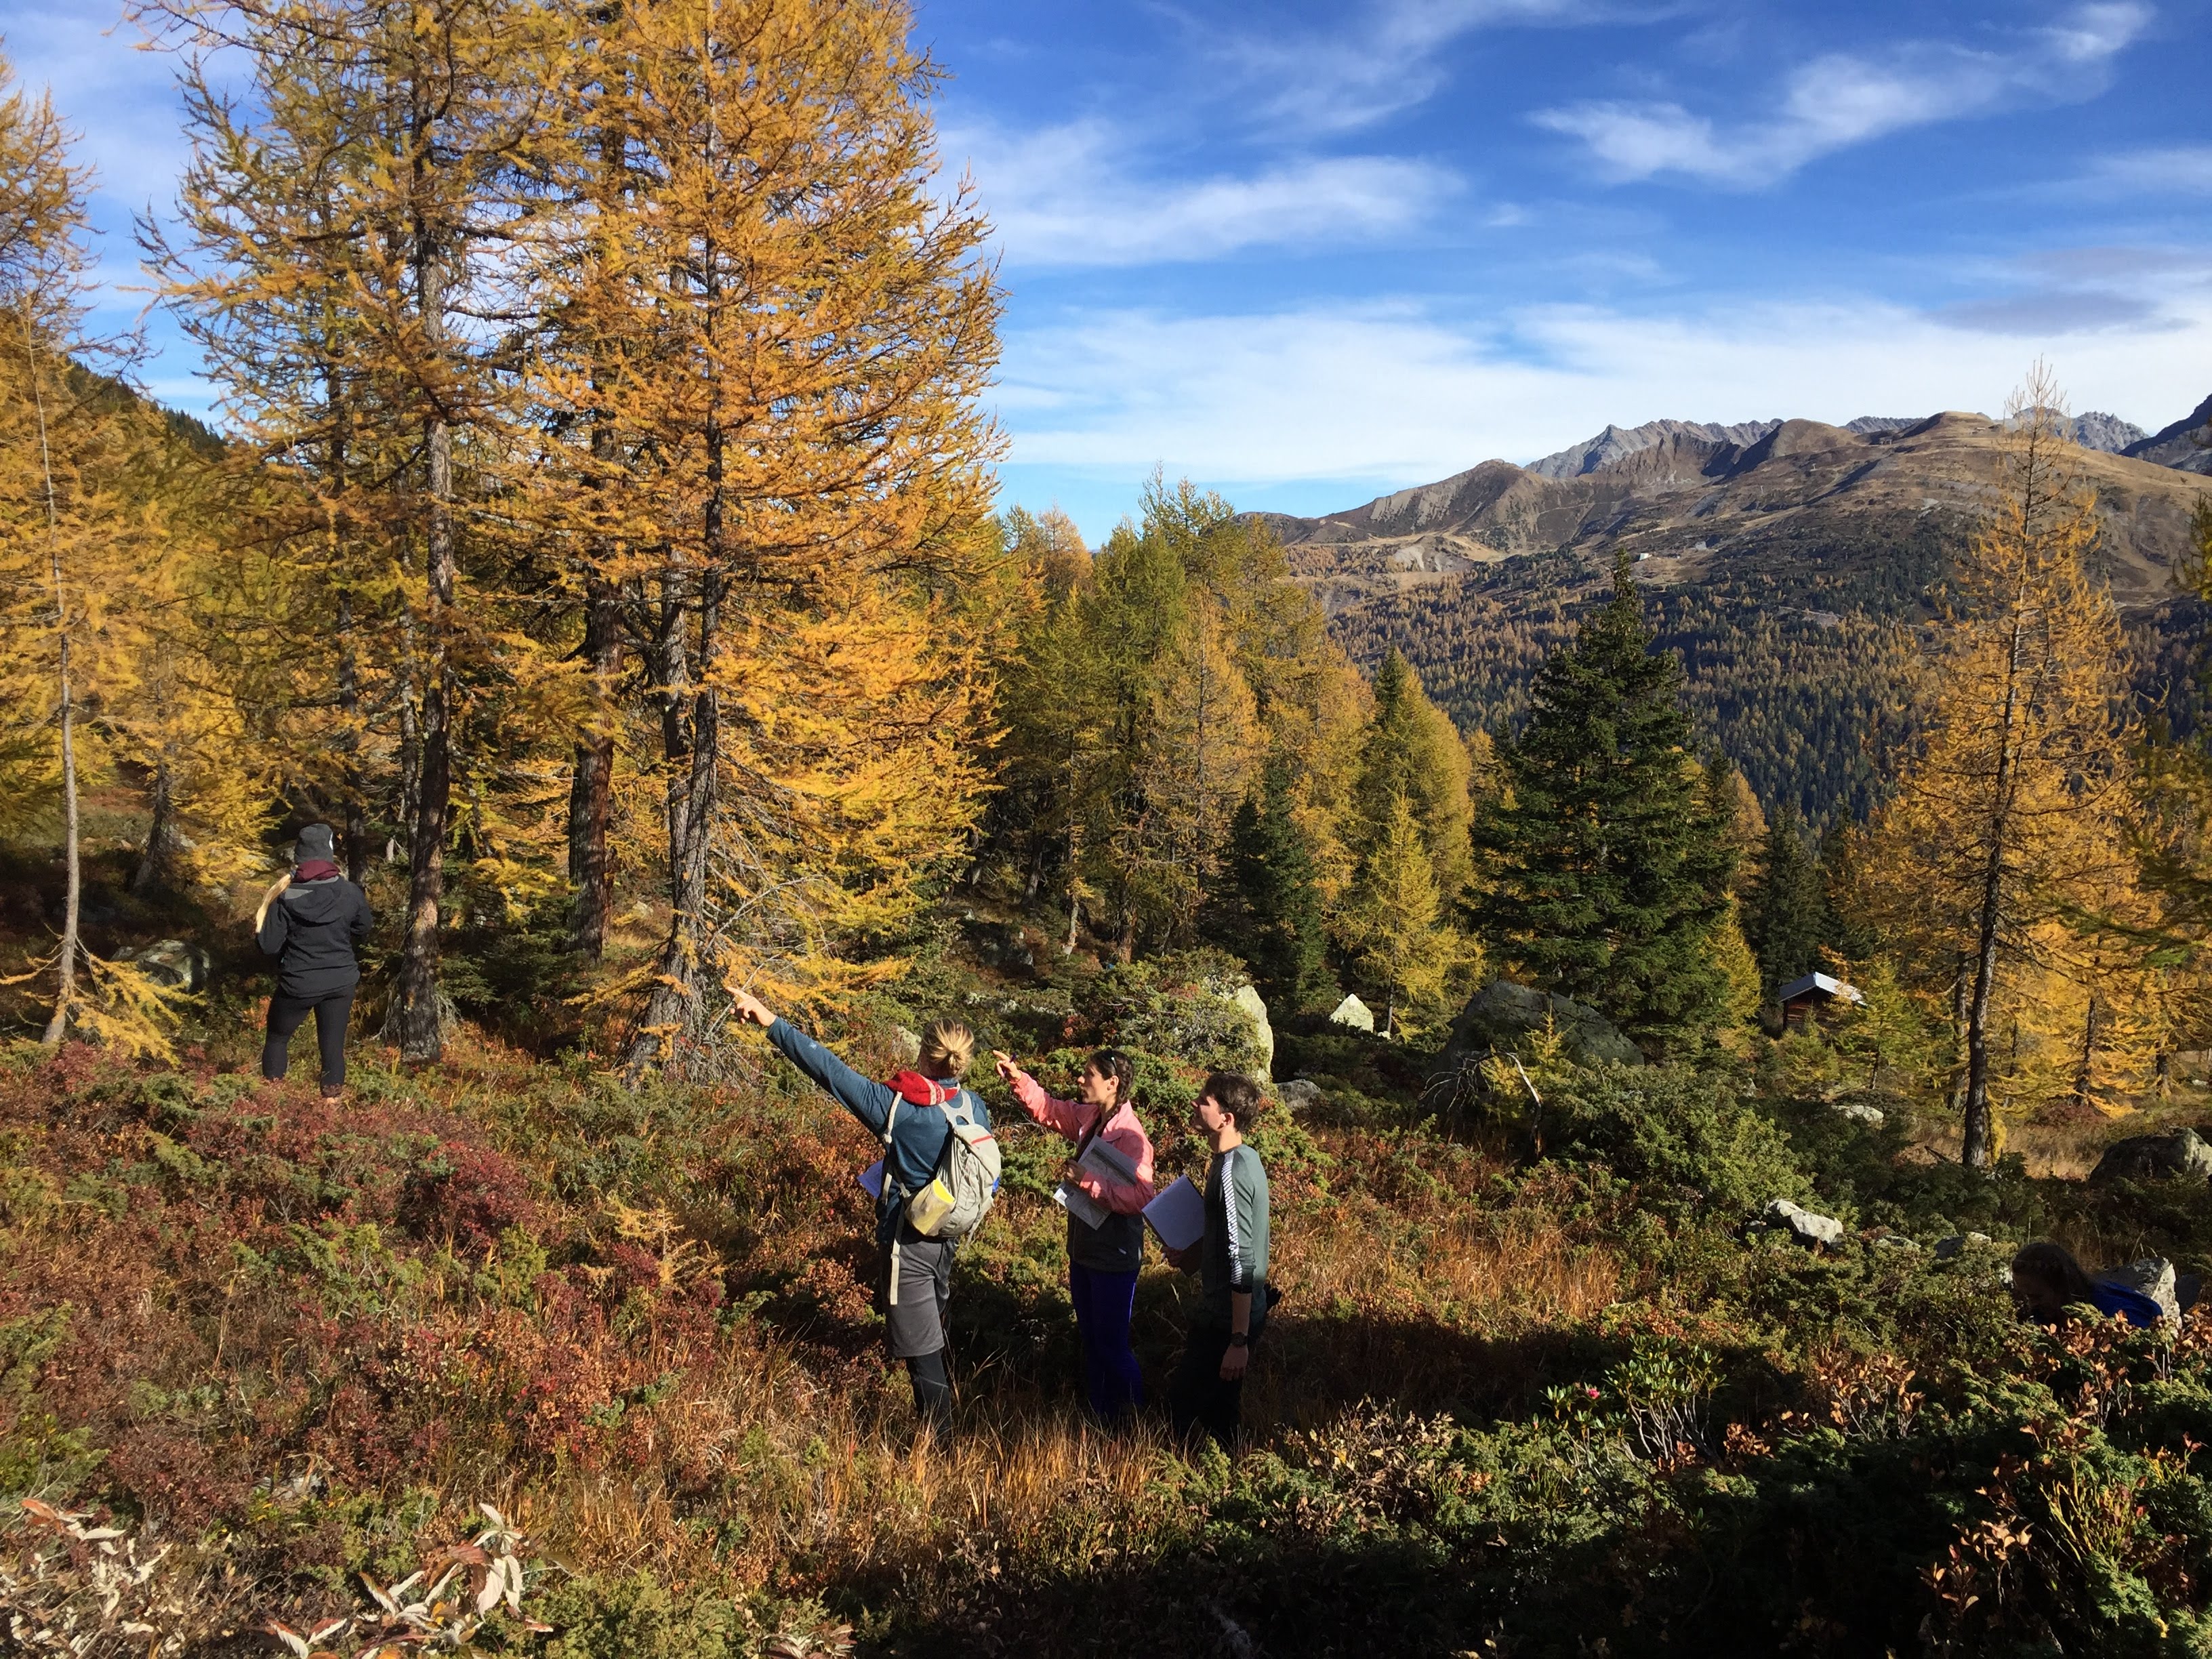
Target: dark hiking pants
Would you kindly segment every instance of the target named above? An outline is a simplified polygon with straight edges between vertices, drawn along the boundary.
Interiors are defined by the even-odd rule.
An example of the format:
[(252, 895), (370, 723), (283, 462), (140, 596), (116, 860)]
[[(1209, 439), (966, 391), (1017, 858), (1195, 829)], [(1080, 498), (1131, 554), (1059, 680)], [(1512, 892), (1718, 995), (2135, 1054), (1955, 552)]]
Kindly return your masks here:
[(348, 1020), (356, 990), (349, 988), (314, 999), (300, 999), (279, 994), (270, 999), (261, 1071), (264, 1079), (282, 1079), (288, 1070), (289, 1039), (312, 1011), (314, 1016), (320, 1063), (320, 1082), (325, 1089), (343, 1085), (346, 1073), (344, 1052)]

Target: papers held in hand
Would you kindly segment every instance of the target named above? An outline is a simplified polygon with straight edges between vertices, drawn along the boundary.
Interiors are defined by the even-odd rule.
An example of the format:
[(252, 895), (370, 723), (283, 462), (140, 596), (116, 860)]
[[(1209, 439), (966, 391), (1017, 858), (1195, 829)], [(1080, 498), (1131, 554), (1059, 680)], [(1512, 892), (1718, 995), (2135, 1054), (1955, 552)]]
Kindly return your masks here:
[(1053, 1199), (1073, 1217), (1093, 1229), (1100, 1227), (1111, 1213), (1071, 1180), (1063, 1180), (1052, 1194)]
[(1203, 1193), (1185, 1176), (1170, 1185), (1142, 1212), (1145, 1218), (1166, 1249), (1180, 1252), (1198, 1243), (1203, 1236), (1205, 1221)]
[(1125, 1153), (1103, 1139), (1095, 1137), (1091, 1139), (1076, 1161), (1077, 1169), (1093, 1178), (1123, 1185), (1135, 1184), (1137, 1178), (1137, 1168)]

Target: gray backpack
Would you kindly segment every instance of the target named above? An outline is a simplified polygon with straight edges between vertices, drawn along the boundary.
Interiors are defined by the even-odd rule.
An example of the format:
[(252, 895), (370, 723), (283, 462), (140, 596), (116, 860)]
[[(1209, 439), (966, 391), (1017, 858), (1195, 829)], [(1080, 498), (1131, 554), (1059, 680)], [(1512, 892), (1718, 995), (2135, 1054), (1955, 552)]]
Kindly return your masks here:
[[(918, 1234), (932, 1239), (957, 1242), (968, 1238), (979, 1228), (995, 1200), (1002, 1169), (1000, 1152), (992, 1132), (974, 1121), (972, 1097), (963, 1089), (944, 1091), (932, 1083), (930, 1108), (945, 1114), (950, 1131), (936, 1171), (930, 1182), (906, 1199), (905, 1217)], [(895, 1092), (882, 1134), (889, 1169), (896, 1114), (905, 1097)]]

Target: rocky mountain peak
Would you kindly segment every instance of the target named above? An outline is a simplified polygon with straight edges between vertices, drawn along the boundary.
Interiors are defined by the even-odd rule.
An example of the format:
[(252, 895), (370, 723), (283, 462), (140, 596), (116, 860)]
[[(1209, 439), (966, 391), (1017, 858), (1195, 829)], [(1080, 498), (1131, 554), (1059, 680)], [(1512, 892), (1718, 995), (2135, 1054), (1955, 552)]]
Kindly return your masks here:
[(1562, 480), (1594, 472), (1626, 457), (1672, 440), (1686, 439), (1716, 445), (1730, 444), (1743, 447), (1757, 442), (1783, 424), (1779, 419), (1728, 424), (1660, 418), (1627, 429), (1610, 424), (1598, 435), (1530, 464), (1523, 471), (1539, 477)]
[(2208, 397), (2187, 416), (2128, 446), (2121, 453), (2129, 457), (2194, 473), (2212, 476), (2212, 397)]

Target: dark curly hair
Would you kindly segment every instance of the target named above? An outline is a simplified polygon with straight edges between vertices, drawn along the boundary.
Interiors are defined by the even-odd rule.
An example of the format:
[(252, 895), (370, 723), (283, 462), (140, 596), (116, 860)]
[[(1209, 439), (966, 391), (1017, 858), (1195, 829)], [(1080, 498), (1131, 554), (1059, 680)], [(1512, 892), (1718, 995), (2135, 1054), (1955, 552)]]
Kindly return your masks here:
[(1200, 1094), (1211, 1097), (1220, 1109), (1231, 1115), (1240, 1133), (1261, 1114), (1266, 1100), (1260, 1085), (1243, 1073), (1217, 1072), (1208, 1075)]

